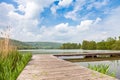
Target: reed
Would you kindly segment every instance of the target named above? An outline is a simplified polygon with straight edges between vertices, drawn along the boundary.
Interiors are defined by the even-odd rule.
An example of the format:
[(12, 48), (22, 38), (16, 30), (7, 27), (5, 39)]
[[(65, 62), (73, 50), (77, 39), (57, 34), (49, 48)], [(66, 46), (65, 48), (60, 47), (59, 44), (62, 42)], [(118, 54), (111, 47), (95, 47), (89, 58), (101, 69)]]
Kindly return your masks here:
[(0, 80), (16, 80), (18, 76), (23, 69), (29, 61), (30, 60), (32, 55), (29, 53), (23, 53), (25, 54), (17, 52), (13, 52), (10, 54), (5, 58), (2, 58), (0, 55)]
[(31, 59), (32, 55), (33, 54), (28, 53), (24, 53), (24, 54), (17, 51), (17, 48), (10, 43), (10, 27), (6, 27), (8, 28), (6, 29), (2, 32), (1, 31), (0, 37), (4, 37), (0, 40), (0, 80), (16, 80), (18, 76), (23, 69), (29, 61)]
[(13, 51), (16, 51), (18, 49), (10, 43), (10, 33), (11, 29), (9, 25), (7, 28), (0, 33), (0, 37), (4, 37), (0, 40), (0, 53), (2, 57), (6, 57), (7, 55)]

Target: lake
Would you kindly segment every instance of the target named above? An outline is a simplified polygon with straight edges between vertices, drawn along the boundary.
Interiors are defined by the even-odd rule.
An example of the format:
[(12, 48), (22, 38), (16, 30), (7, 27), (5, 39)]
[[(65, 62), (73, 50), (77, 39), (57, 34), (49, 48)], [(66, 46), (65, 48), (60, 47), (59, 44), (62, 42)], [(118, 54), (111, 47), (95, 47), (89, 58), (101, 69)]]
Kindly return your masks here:
[(106, 61), (96, 61), (88, 62), (90, 61), (86, 62), (76, 62), (74, 63), (82, 66), (87, 67), (88, 67), (88, 64), (92, 65), (93, 66), (94, 65), (103, 64), (107, 65), (105, 64), (109, 65), (109, 72), (113, 73), (111, 72), (115, 73), (117, 79), (118, 77), (120, 80), (120, 60), (108, 60)]
[(94, 53), (99, 52), (103, 53), (112, 52), (120, 52), (120, 51), (110, 50), (88, 50), (74, 49), (31, 49), (33, 50), (29, 49), (31, 50), (18, 50), (21, 52), (31, 52), (33, 54), (72, 54), (70, 53), (74, 54), (79, 53), (90, 52)]
[[(72, 51), (72, 49), (68, 50), (54, 49), (37, 49), (35, 50), (18, 50), (21, 52), (31, 52), (33, 54), (77, 54), (75, 53), (79, 54), (78, 53), (90, 52), (94, 53), (99, 52), (100, 53), (101, 51), (101, 53), (116, 52), (120, 52), (120, 51), (110, 50), (84, 50), (76, 49), (78, 50), (73, 49)], [(115, 72), (116, 74), (116, 78), (119, 78), (120, 80), (120, 59), (118, 58), (114, 59), (110, 59), (106, 60), (107, 59), (102, 59), (101, 61), (93, 60), (95, 61), (90, 61), (90, 59), (83, 62), (79, 61), (81, 62), (74, 62), (75, 64), (80, 65), (86, 67), (88, 67), (88, 64), (95, 65), (102, 64), (106, 64), (110, 66), (109, 70), (111, 71), (109, 72)], [(76, 59), (81, 58), (83, 57), (78, 56), (73, 56), (67, 57), (69, 56), (64, 56), (59, 58), (64, 59), (69, 59), (78, 58)]]

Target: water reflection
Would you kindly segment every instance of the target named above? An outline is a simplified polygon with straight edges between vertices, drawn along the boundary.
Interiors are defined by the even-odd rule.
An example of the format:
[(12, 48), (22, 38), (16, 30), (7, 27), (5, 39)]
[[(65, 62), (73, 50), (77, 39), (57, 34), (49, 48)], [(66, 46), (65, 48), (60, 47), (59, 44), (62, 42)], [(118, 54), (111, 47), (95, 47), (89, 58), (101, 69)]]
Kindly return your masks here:
[[(75, 64), (78, 64), (85, 67), (88, 67), (88, 63), (89, 64), (94, 66), (95, 65), (101, 64), (105, 64), (106, 66), (106, 64), (110, 66), (109, 69), (109, 70), (111, 73), (114, 72), (116, 73), (116, 78), (120, 79), (120, 60), (108, 60), (106, 61), (98, 61), (88, 62), (90, 61), (84, 62), (75, 62)], [(119, 59), (120, 59), (120, 58), (119, 57)]]

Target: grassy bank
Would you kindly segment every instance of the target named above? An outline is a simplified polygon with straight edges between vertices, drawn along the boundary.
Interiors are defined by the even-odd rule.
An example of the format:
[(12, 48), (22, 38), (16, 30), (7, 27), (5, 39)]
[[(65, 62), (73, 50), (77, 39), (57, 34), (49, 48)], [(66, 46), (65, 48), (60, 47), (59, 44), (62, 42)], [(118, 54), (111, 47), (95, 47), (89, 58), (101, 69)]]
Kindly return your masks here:
[(29, 53), (25, 53), (23, 54), (16, 51), (12, 51), (14, 52), (10, 52), (10, 54), (5, 57), (4, 58), (1, 54), (0, 59), (0, 80), (16, 80), (18, 76), (28, 62), (31, 58), (32, 55)]

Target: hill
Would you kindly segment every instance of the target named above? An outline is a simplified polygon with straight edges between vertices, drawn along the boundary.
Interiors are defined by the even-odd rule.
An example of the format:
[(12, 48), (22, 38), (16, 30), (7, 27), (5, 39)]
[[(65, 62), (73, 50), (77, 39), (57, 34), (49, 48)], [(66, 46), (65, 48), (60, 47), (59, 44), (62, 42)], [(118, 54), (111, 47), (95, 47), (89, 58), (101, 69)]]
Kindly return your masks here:
[[(24, 42), (16, 40), (10, 39), (10, 43), (15, 46), (17, 46), (18, 49), (54, 49), (61, 48), (59, 47), (63, 44), (62, 43), (52, 42)], [(3, 38), (0, 38), (0, 40), (3, 40)]]
[(60, 47), (62, 44), (61, 43), (51, 42), (26, 42), (27, 44), (35, 47), (35, 48), (46, 49), (53, 49), (60, 48)]

